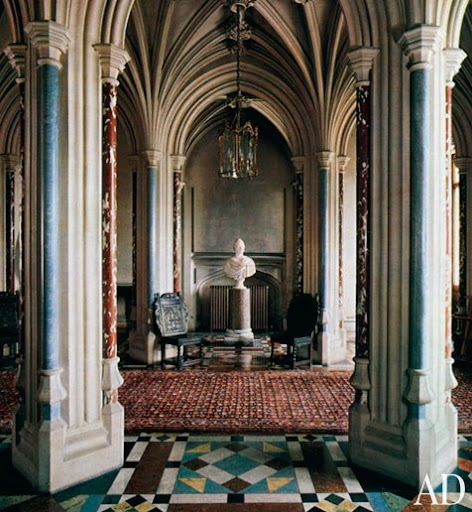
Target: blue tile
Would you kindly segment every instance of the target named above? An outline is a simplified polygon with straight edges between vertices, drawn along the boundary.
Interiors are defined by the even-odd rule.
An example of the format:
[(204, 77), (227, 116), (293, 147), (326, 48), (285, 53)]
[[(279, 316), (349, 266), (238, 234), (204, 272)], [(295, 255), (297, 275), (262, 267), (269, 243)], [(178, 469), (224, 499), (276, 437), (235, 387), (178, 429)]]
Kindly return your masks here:
[(235, 476), (238, 476), (260, 465), (259, 463), (245, 457), (236, 454), (217, 462), (213, 465)]

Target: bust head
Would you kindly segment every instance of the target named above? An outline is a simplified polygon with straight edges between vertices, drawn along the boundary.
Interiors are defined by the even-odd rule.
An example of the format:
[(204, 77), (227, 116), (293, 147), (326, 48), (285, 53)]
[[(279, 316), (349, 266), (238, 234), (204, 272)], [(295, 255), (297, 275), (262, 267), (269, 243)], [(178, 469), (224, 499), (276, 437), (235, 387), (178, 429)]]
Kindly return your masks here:
[(242, 239), (238, 238), (236, 238), (233, 242), (233, 249), (235, 253), (235, 256), (242, 256), (244, 252), (245, 249), (245, 245)]

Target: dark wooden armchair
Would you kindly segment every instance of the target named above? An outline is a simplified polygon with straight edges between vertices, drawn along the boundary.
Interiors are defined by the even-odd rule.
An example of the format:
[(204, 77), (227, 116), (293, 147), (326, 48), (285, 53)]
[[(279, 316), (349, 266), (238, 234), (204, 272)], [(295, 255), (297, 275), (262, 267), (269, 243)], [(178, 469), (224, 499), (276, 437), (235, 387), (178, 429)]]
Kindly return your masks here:
[(286, 331), (271, 334), (270, 340), (271, 348), (270, 363), (273, 364), (276, 359), (274, 355), (274, 348), (276, 344), (282, 345), (286, 345), (286, 354), (276, 357), (281, 363), (289, 366), (293, 369), (299, 366), (308, 365), (311, 370), (313, 358), (313, 337), (318, 333), (318, 329), (320, 312), (320, 301), (318, 295), (313, 296), (310, 294), (300, 293), (295, 294), (289, 306), (286, 318), (287, 326)]
[[(188, 318), (188, 310), (181, 296), (175, 293), (164, 293), (166, 294), (156, 295), (153, 308), (154, 312), (155, 327), (155, 331), (161, 346), (161, 366), (163, 370), (168, 365), (172, 365), (180, 371), (183, 367), (203, 363), (203, 340), (202, 336), (188, 336), (187, 332)], [(166, 358), (166, 347), (169, 345), (174, 346), (177, 352), (176, 357), (170, 358)], [(197, 347), (198, 357), (190, 356), (189, 351), (189, 347)]]

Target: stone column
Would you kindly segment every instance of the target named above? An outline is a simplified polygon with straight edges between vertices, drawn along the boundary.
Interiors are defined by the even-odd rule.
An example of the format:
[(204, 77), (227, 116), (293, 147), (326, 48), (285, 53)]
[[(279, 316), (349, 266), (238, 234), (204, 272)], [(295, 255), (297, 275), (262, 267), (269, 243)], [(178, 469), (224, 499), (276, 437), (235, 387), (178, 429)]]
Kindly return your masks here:
[(291, 159), (294, 166), (296, 174), (296, 179), (294, 183), (296, 218), (296, 239), (295, 262), (295, 291), (302, 294), (304, 287), (303, 276), (304, 256), (304, 174), (305, 156), (296, 156)]
[(155, 294), (159, 292), (157, 283), (158, 257), (158, 167), (161, 158), (161, 152), (152, 148), (142, 152), (142, 168), (137, 175), (137, 224), (136, 228), (137, 238), (137, 259), (138, 265), (136, 279), (137, 296), (136, 313), (136, 330), (131, 332), (129, 339), (131, 357), (150, 365), (160, 360), (160, 351), (156, 343), (156, 337), (153, 331), (152, 304), (154, 300)]
[(337, 258), (336, 239), (334, 231), (330, 231), (331, 219), (335, 218), (336, 212), (331, 209), (330, 205), (334, 204), (331, 190), (337, 189), (331, 169), (334, 153), (330, 151), (322, 151), (317, 154), (319, 177), (319, 208), (318, 212), (319, 232), (319, 293), (321, 305), (321, 329), (318, 335), (318, 346), (314, 356), (322, 365), (328, 365), (343, 360), (345, 356), (345, 342), (340, 336), (337, 318), (339, 312), (338, 307), (338, 297), (337, 286), (338, 282), (337, 265)]
[(5, 169), (4, 183), (5, 225), (5, 236), (6, 290), (10, 293), (15, 293), (15, 240), (16, 236), (15, 215), (15, 167), (18, 167), (18, 158), (13, 159), (10, 155), (2, 155)]
[[(442, 196), (440, 203), (435, 204), (433, 191), (440, 191), (445, 194), (445, 183), (435, 183), (435, 171), (434, 152), (435, 148), (431, 147), (434, 108), (441, 108), (442, 119), (445, 119), (444, 103), (436, 106), (431, 76), (431, 69), (436, 58), (442, 35), (438, 28), (433, 26), (420, 26), (406, 32), (399, 41), (409, 59), (410, 85), (410, 255), (409, 280), (409, 348), (407, 376), (408, 381), (404, 395), (408, 405), (407, 417), (403, 428), (406, 442), (407, 458), (410, 462), (409, 472), (418, 486), (427, 473), (434, 484), (439, 481), (441, 473), (449, 473), (456, 464), (457, 436), (457, 413), (448, 400), (448, 390), (451, 386), (451, 380), (438, 375), (438, 366), (444, 371), (447, 367), (444, 360), (444, 347), (440, 358), (435, 344), (431, 342), (433, 315), (441, 315), (441, 300), (436, 304), (431, 294), (431, 281), (438, 269), (444, 270), (444, 266), (436, 264), (435, 257), (444, 262), (447, 243), (446, 235), (442, 240), (443, 246), (432, 245), (431, 225), (435, 210), (442, 207), (447, 211), (446, 196)], [(442, 344), (447, 341), (445, 332), (437, 336)], [(444, 297), (448, 286), (445, 281), (441, 281)], [(443, 442), (438, 446), (434, 440), (439, 434)], [(445, 390), (438, 387), (438, 382), (444, 382)], [(447, 327), (447, 319), (443, 308), (444, 320)]]
[(458, 384), (453, 374), (452, 367), (454, 360), (452, 357), (453, 346), (452, 341), (452, 203), (451, 205), (452, 192), (452, 90), (454, 86), (453, 78), (459, 70), (461, 63), (466, 56), (465, 52), (459, 49), (448, 48), (444, 50), (445, 68), (446, 73), (445, 104), (446, 109), (445, 113), (446, 121), (445, 161), (446, 217), (446, 255), (445, 262), (446, 266), (445, 277), (446, 281), (445, 292), (446, 328), (445, 334), (446, 382), (445, 387), (447, 395), (447, 401), (451, 399), (451, 392)]
[(181, 293), (181, 255), (182, 251), (181, 242), (182, 212), (182, 192), (185, 184), (182, 179), (182, 170), (185, 163), (186, 157), (182, 155), (171, 155), (171, 164), (173, 172), (173, 288), (175, 293)]
[(356, 390), (355, 402), (361, 407), (352, 406), (351, 411), (353, 415), (359, 414), (362, 418), (368, 398), (368, 392), (371, 386), (369, 375), (369, 346), (370, 284), (369, 280), (371, 240), (370, 218), (371, 156), (371, 82), (370, 73), (378, 50), (371, 48), (360, 48), (348, 54), (350, 66), (355, 76), (357, 94), (356, 117), (356, 148), (357, 152), (356, 167), (356, 199), (357, 203), (356, 220), (357, 231), (356, 278), (356, 307), (355, 370), (350, 382)]
[(161, 157), (160, 151), (149, 149), (142, 152), (146, 161), (147, 175), (147, 220), (148, 242), (147, 250), (148, 272), (147, 288), (148, 308), (152, 306), (155, 294), (158, 292), (157, 287), (156, 275), (157, 267), (157, 246), (158, 242), (157, 231), (158, 178), (158, 167)]
[(344, 295), (343, 264), (343, 245), (344, 227), (343, 223), (344, 217), (344, 173), (350, 158), (340, 154), (337, 159), (338, 163), (338, 169), (339, 173), (338, 180), (338, 234), (339, 240), (338, 244), (339, 256), (339, 328), (344, 330)]
[(25, 136), (25, 81), (26, 45), (22, 44), (10, 44), (4, 51), (11, 65), (17, 73), (17, 77), (16, 81), (18, 85), (19, 103), (18, 119), (19, 129), (19, 154), (17, 178), (17, 183), (20, 189), (18, 206), (19, 208), (19, 229), (18, 244), (19, 256), (17, 260), (19, 267), (19, 342), (17, 362), (17, 368), (16, 387), (20, 397), (18, 406), (14, 416), (14, 435), (17, 436), (24, 423), (25, 413), (25, 370), (24, 366), (25, 350), (25, 270), (26, 266), (25, 257), (25, 183), (24, 160)]
[(468, 283), (468, 267), (469, 269), (468, 258), (469, 253), (468, 246), (467, 236), (468, 218), (468, 198), (472, 196), (472, 180), (468, 179), (468, 175), (472, 172), (472, 157), (456, 157), (453, 162), (459, 169), (460, 173), (459, 192), (459, 288), (458, 311), (462, 314), (466, 314), (468, 292), (469, 288)]
[(129, 159), (132, 169), (132, 287), (131, 310), (131, 321), (136, 323), (137, 290), (137, 237), (138, 215), (137, 202), (138, 204), (138, 167), (139, 159), (138, 155), (131, 155)]
[[(70, 41), (69, 34), (65, 28), (52, 22), (32, 22), (26, 28), (32, 45), (36, 48), (38, 55), (37, 63), (38, 67), (37, 94), (39, 99), (37, 122), (38, 161), (40, 180), (40, 202), (42, 206), (42, 274), (41, 285), (42, 289), (40, 309), (41, 313), (41, 344), (40, 379), (38, 397), (41, 407), (42, 431), (50, 433), (45, 442), (51, 442), (51, 449), (54, 442), (52, 440), (64, 426), (61, 416), (61, 403), (67, 395), (61, 381), (62, 369), (60, 365), (59, 352), (60, 333), (59, 328), (60, 293), (59, 284), (59, 198), (59, 163), (58, 159), (59, 149), (59, 101), (61, 93), (59, 83), (59, 72), (62, 67), (60, 60)], [(41, 486), (45, 486), (48, 482), (41, 482)]]
[[(118, 389), (123, 381), (118, 369), (117, 344), (117, 98), (118, 76), (123, 70), (129, 58), (127, 52), (111, 44), (100, 44), (93, 46), (99, 55), (102, 74), (102, 246), (102, 322), (103, 358), (102, 390), (104, 394), (104, 406), (112, 411), (118, 403)], [(122, 407), (118, 406), (117, 413), (122, 414)]]

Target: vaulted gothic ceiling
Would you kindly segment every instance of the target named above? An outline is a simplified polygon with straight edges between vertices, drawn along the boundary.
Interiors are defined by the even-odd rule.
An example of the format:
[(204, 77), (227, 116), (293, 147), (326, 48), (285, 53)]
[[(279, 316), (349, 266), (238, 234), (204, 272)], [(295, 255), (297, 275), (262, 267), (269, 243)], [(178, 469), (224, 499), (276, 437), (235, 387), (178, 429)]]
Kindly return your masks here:
[[(226, 114), (224, 97), (235, 91), (235, 57), (230, 51), (227, 36), (227, 27), (232, 15), (227, 4), (219, 0), (181, 0), (177, 2), (156, 2), (152, 0), (138, 0), (132, 10), (127, 32), (126, 47), (132, 58), (122, 79), (121, 98), (124, 112), (131, 126), (142, 126), (141, 143), (161, 150), (165, 140), (169, 141), (171, 153), (184, 154), (196, 139), (220, 122)], [(311, 147), (328, 145), (331, 131), (339, 129), (339, 119), (353, 115), (354, 101), (353, 81), (347, 67), (348, 38), (345, 21), (339, 4), (330, 0), (317, 0), (308, 7), (284, 0), (261, 0), (247, 10), (247, 19), (252, 31), (242, 63), (242, 91), (258, 99), (251, 106), (264, 115), (276, 126), (287, 142), (293, 154), (303, 154)]]

